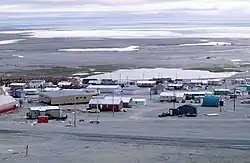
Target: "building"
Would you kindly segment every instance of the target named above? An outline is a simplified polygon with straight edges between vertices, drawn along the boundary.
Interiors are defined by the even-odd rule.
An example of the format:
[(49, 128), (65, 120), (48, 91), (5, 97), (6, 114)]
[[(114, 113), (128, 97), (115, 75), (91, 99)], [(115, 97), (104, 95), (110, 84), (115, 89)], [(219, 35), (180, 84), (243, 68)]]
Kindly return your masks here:
[(179, 115), (197, 115), (197, 108), (194, 106), (189, 104), (185, 104), (185, 105), (180, 106), (177, 108), (179, 112)]
[(190, 84), (195, 85), (208, 85), (208, 80), (192, 80), (191, 79)]
[(184, 83), (170, 83), (167, 85), (167, 89), (170, 90), (182, 90), (184, 85), (182, 84)]
[(180, 102), (184, 100), (184, 92), (175, 92), (169, 91), (167, 92), (161, 92), (160, 95), (160, 101), (162, 102), (166, 101), (169, 102)]
[(33, 89), (35, 88), (31, 89), (23, 89), (23, 90), (26, 96), (27, 95), (35, 95), (39, 94), (39, 90), (37, 89)]
[(103, 98), (112, 100), (114, 98), (115, 99), (117, 99), (120, 100), (118, 99), (122, 100), (123, 104), (123, 107), (126, 108), (132, 108), (133, 106), (133, 101), (132, 97), (127, 97), (117, 96), (111, 97), (113, 96), (107, 96)]
[(203, 100), (202, 106), (205, 107), (218, 107), (219, 106), (219, 102), (220, 100), (218, 96), (208, 95), (204, 97)]
[(118, 81), (117, 80), (107, 79), (102, 79), (101, 81), (101, 85), (117, 85), (118, 83)]
[(72, 82), (66, 81), (62, 81), (57, 84), (57, 85), (59, 88), (66, 89), (71, 88), (73, 86)]
[(25, 94), (23, 90), (13, 90), (9, 92), (10, 95), (15, 98), (22, 98), (26, 95)]
[(160, 94), (160, 93), (165, 91), (165, 86), (163, 84), (159, 84), (157, 85), (152, 88), (150, 88), (150, 94), (153, 95)]
[(45, 85), (46, 81), (44, 80), (32, 80), (27, 84), (28, 88), (41, 88), (45, 87)]
[(136, 92), (140, 89), (135, 85), (125, 85), (122, 89), (122, 94), (127, 95), (132, 95), (136, 94)]
[(45, 88), (41, 91), (45, 92), (58, 91), (62, 89), (58, 87), (48, 87), (46, 88)]
[(26, 88), (27, 86), (27, 84), (25, 83), (11, 83), (9, 86), (11, 90), (17, 90), (21, 89), (22, 90)]
[(49, 116), (50, 119), (59, 118), (60, 118), (60, 108), (57, 106), (41, 106), (37, 107), (29, 107), (29, 112), (27, 114), (27, 118), (30, 119), (36, 119), (40, 116)]
[(231, 83), (234, 84), (241, 85), (246, 84), (246, 79), (240, 78), (236, 79), (231, 80)]
[(214, 91), (214, 95), (227, 95), (231, 94), (231, 93), (230, 89), (215, 89)]
[(221, 86), (223, 82), (222, 83), (222, 79), (209, 79), (208, 81), (208, 85), (219, 86)]
[(58, 105), (75, 104), (85, 104), (89, 103), (89, 102), (94, 94), (94, 93), (83, 91), (85, 90), (59, 90), (61, 91), (44, 92), (40, 93), (39, 96), (39, 100), (44, 103), (52, 105)]
[(121, 99), (109, 99), (111, 98), (106, 99), (102, 99), (94, 98), (96, 99), (91, 99), (89, 102), (89, 109), (99, 109), (101, 111), (112, 111), (119, 112), (123, 110), (123, 103)]
[(120, 85), (90, 85), (85, 89), (90, 90), (98, 90), (99, 93), (118, 93), (122, 91), (122, 89)]
[(201, 97), (202, 98), (207, 95), (211, 95), (214, 93), (212, 92), (204, 91), (201, 91), (197, 92), (187, 92), (183, 93), (185, 94), (185, 100), (193, 100), (198, 97)]
[(138, 87), (154, 87), (156, 85), (156, 81), (150, 81), (147, 80), (143, 81), (137, 81), (136, 84)]
[(144, 98), (133, 98), (133, 106), (147, 106), (147, 100)]

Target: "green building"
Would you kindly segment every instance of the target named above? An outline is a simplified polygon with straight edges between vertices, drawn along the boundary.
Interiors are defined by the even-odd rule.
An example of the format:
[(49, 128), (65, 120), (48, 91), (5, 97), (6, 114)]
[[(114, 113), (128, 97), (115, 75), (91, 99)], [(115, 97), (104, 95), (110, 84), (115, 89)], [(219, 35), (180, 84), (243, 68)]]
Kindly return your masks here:
[(214, 91), (214, 95), (229, 95), (233, 92), (231, 92), (230, 89), (215, 89)]

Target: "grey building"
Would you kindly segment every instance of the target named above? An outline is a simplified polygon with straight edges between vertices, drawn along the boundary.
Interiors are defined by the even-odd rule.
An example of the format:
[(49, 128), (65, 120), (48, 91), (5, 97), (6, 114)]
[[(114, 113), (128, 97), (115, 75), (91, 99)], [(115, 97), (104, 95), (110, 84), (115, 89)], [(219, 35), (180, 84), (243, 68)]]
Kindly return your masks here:
[(29, 107), (29, 112), (27, 114), (27, 118), (30, 119), (37, 119), (39, 115), (40, 116), (48, 116), (53, 119), (54, 118), (60, 118), (60, 108), (57, 106), (41, 106), (39, 107)]

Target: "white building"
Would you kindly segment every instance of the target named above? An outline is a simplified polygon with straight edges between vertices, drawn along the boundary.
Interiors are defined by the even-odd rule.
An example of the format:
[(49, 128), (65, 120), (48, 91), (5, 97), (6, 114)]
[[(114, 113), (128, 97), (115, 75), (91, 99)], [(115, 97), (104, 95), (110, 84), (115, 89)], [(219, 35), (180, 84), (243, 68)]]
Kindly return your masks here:
[(107, 96), (103, 98), (106, 99), (110, 99), (110, 100), (114, 99), (118, 99), (122, 100), (123, 104), (123, 107), (126, 108), (131, 108), (133, 105), (133, 101), (132, 97), (128, 97), (118, 96), (111, 97), (113, 96)]
[(62, 89), (58, 87), (53, 88), (51, 87), (52, 88), (48, 87), (46, 88), (45, 89), (44, 87), (43, 92), (45, 92), (58, 91)]
[(222, 85), (222, 79), (209, 79), (208, 82), (209, 85), (220, 86)]
[(192, 80), (191, 79), (190, 84), (197, 85), (208, 85), (208, 80)]
[(230, 82), (233, 84), (238, 84), (239, 85), (246, 84), (246, 79), (240, 78), (236, 79), (234, 79)]
[(122, 89), (120, 85), (90, 85), (85, 89), (90, 90), (98, 90), (100, 94), (101, 93), (118, 93), (122, 91)]
[(23, 89), (23, 90), (26, 96), (27, 95), (35, 95), (39, 94), (39, 90), (37, 89)]
[(44, 80), (32, 80), (28, 83), (28, 87), (31, 88), (43, 88), (45, 85), (46, 81)]
[(133, 98), (133, 106), (147, 106), (147, 100), (144, 98)]
[(179, 90), (183, 89), (183, 86), (185, 86), (181, 83), (170, 83), (167, 85), (167, 89), (172, 90)]
[(195, 92), (184, 92), (185, 96), (186, 101), (187, 100), (192, 100), (196, 98), (194, 97), (203, 97), (207, 95), (212, 95), (213, 93), (214, 92), (204, 91), (199, 91)]
[(57, 84), (58, 87), (62, 87), (66, 86), (67, 87), (72, 85), (72, 82), (66, 81), (62, 81)]
[(35, 119), (39, 116), (48, 116), (52, 118), (60, 118), (60, 108), (57, 106), (40, 106), (38, 107), (29, 107), (29, 112), (27, 114), (27, 118), (34, 119)]
[(144, 80), (146, 81), (137, 81), (136, 84), (138, 87), (154, 87), (156, 85), (156, 81), (150, 81)]
[(162, 102), (164, 101), (171, 102), (173, 101), (180, 102), (184, 99), (185, 95), (184, 92), (173, 92), (169, 91), (167, 92), (161, 92), (160, 95), (160, 101)]
[(11, 90), (24, 89), (26, 88), (27, 84), (25, 83), (12, 83), (9, 85)]

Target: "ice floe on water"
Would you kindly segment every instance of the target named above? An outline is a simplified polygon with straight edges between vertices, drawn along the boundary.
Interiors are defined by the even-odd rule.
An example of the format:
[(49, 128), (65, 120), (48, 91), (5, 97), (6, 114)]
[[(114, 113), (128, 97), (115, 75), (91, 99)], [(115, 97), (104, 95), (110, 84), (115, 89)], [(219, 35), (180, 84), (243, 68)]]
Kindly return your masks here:
[(13, 57), (24, 58), (24, 56), (20, 55), (14, 55), (16, 54), (12, 55)]
[(178, 46), (230, 46), (231, 44), (232, 43), (224, 42), (205, 42), (207, 43), (202, 43), (188, 44), (182, 44)]
[(19, 42), (25, 40), (23, 39), (15, 39), (11, 40), (4, 40), (0, 41), (0, 45), (11, 44)]
[(236, 72), (231, 72), (215, 73), (207, 71), (193, 70), (173, 69), (161, 68), (149, 69), (144, 68), (140, 69), (121, 69), (110, 73), (106, 73), (98, 75), (96, 75), (88, 77), (89, 78), (103, 79), (104, 78), (111, 78), (115, 80), (128, 80), (126, 79), (132, 80), (151, 79), (155, 77), (163, 77), (167, 78), (169, 77), (173, 79), (179, 78), (184, 79), (193, 79), (218, 78), (224, 78), (229, 77), (236, 74)]
[(230, 59), (231, 62), (241, 62), (243, 60), (239, 59)]
[(60, 49), (57, 51), (72, 52), (106, 52), (104, 51), (111, 52), (126, 52), (139, 51), (139, 46), (135, 46), (133, 45), (131, 46), (130, 46), (122, 48), (91, 48), (75, 49)]

